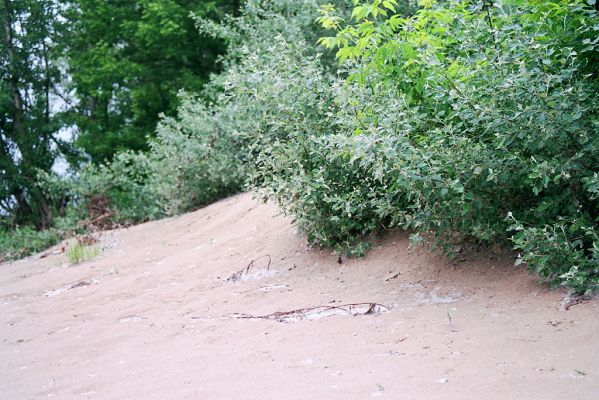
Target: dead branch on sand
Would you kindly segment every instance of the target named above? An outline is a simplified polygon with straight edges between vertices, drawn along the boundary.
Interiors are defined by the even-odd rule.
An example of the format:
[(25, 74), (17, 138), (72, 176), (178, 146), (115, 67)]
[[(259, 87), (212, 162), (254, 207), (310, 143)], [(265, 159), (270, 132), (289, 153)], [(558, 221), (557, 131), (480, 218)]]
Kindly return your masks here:
[(66, 249), (66, 246), (64, 245), (59, 248), (59, 249), (41, 254), (39, 258), (45, 258), (51, 255), (55, 255), (64, 253)]

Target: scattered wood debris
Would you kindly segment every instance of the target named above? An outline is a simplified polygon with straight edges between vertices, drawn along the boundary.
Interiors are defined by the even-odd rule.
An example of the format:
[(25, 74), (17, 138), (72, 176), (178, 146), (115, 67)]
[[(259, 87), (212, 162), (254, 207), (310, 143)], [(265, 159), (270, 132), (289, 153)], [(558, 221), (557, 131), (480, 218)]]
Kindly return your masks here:
[(283, 284), (275, 284), (273, 285), (265, 285), (246, 290), (238, 292), (234, 292), (237, 294), (243, 294), (255, 291), (270, 292), (268, 291), (275, 290), (292, 291), (291, 287), (289, 285)]
[(80, 235), (76, 236), (76, 239), (79, 245), (85, 246), (89, 246), (94, 244), (98, 242), (98, 239), (91, 234), (86, 234), (84, 235)]

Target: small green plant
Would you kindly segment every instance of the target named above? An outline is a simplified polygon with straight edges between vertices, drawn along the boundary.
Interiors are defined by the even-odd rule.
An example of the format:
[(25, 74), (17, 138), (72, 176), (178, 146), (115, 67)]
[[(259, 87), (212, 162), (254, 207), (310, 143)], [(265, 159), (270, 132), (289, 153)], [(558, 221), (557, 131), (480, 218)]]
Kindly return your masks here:
[(90, 260), (94, 258), (99, 255), (100, 251), (96, 246), (88, 244), (83, 242), (78, 241), (73, 244), (69, 246), (66, 252), (67, 258), (71, 264), (78, 264), (84, 261)]

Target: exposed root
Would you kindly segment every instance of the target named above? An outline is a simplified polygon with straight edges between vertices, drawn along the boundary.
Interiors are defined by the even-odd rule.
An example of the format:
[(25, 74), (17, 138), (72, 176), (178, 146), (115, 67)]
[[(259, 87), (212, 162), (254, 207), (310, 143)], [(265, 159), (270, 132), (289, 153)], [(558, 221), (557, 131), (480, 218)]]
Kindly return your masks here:
[(593, 298), (589, 295), (582, 294), (580, 293), (576, 293), (568, 293), (562, 300), (559, 308), (563, 311), (568, 310), (575, 305), (583, 303), (588, 301)]
[(240, 280), (244, 274), (247, 274), (254, 265), (255, 262), (263, 258), (268, 258), (268, 263), (265, 270), (269, 270), (271, 265), (272, 259), (270, 255), (266, 254), (250, 261), (250, 262), (247, 266), (236, 272), (226, 279), (226, 281), (232, 281), (234, 282)]
[(90, 229), (100, 230), (119, 225), (115, 225), (112, 221), (105, 222), (110, 218), (111, 218), (116, 214), (112, 211), (107, 211), (107, 212), (99, 216), (91, 218), (91, 219), (83, 221), (85, 228)]
[[(258, 315), (237, 313), (227, 314), (215, 318), (218, 319), (244, 319), (267, 320), (273, 320), (279, 322), (295, 322), (306, 319), (317, 319), (337, 315), (348, 315), (352, 316), (369, 315), (391, 310), (389, 307), (378, 303), (371, 302), (369, 303), (354, 303), (335, 306), (320, 306), (303, 308), (287, 311), (280, 311), (264, 315)], [(210, 317), (204, 317), (196, 316), (191, 319), (215, 319)]]

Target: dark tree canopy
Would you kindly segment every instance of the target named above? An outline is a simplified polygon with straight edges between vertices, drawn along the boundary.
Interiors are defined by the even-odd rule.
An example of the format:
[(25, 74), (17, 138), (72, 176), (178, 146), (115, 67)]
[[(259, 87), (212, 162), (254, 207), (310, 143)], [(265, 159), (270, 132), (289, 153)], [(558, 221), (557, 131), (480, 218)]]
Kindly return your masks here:
[(124, 149), (142, 150), (146, 148), (146, 137), (153, 134), (160, 113), (173, 114), (178, 104), (177, 94), (182, 89), (197, 93), (216, 67), (216, 58), (225, 50), (222, 41), (200, 36), (195, 28), (191, 13), (219, 20), (224, 13), (233, 11), (237, 5), (235, 1), (177, 0), (73, 0), (67, 16), (71, 26), (65, 44), (72, 81), (79, 102), (73, 110), (71, 117), (80, 130), (77, 142), (95, 162), (111, 159), (115, 152)]
[[(240, 6), (235, 0), (0, 0), (0, 222), (5, 225), (33, 225), (44, 228), (52, 221), (52, 206), (36, 182), (39, 171), (49, 172), (60, 155), (75, 163), (83, 158), (99, 163), (111, 159), (116, 152), (125, 149), (142, 150), (147, 147), (147, 137), (153, 135), (161, 113), (174, 114), (179, 102), (178, 93), (181, 89), (198, 94), (217, 67), (217, 59), (225, 50), (224, 42), (198, 34), (192, 14), (219, 21), (225, 14), (235, 14)], [(61, 129), (71, 129), (77, 133), (75, 143), (67, 143), (59, 138)]]

